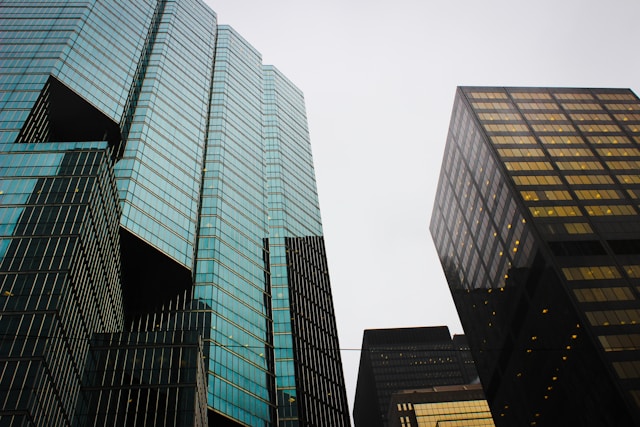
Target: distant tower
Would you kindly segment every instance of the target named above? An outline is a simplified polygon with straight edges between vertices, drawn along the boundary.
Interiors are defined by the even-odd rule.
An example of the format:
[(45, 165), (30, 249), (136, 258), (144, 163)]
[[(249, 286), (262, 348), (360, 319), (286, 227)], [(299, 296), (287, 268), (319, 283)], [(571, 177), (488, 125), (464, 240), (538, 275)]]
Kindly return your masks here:
[(365, 330), (363, 340), (353, 413), (355, 427), (385, 427), (389, 425), (387, 417), (393, 394), (401, 391), (439, 386), (468, 384), (478, 379), (465, 337), (461, 335), (451, 337), (447, 326), (431, 327), (384, 329)]
[(602, 426), (640, 425), (640, 100), (628, 89), (503, 88), (461, 87), (457, 91), (430, 229), (497, 425), (565, 425)]

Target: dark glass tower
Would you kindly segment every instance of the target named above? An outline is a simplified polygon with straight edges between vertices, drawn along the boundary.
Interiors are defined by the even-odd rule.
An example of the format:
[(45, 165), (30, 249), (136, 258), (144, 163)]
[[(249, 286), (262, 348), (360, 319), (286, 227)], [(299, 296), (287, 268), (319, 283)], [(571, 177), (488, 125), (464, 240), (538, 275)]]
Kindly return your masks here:
[[(303, 94), (274, 67), (262, 65), (261, 55), (232, 28), (217, 24), (216, 14), (200, 0), (143, 0), (132, 3), (86, 0), (69, 3), (11, 0), (0, 3), (0, 141), (2, 145), (0, 181), (0, 297), (17, 313), (31, 313), (34, 298), (17, 298), (15, 278), (25, 274), (20, 293), (32, 294), (51, 278), (32, 260), (54, 246), (21, 244), (50, 234), (49, 239), (69, 239), (63, 224), (75, 223), (98, 234), (99, 244), (86, 244), (82, 273), (77, 278), (83, 291), (69, 298), (37, 306), (65, 314), (81, 307), (59, 331), (46, 329), (46, 338), (67, 336), (82, 318), (82, 346), (65, 337), (73, 363), (55, 361), (65, 367), (46, 393), (2, 376), (0, 417), (23, 416), (38, 424), (50, 415), (38, 415), (50, 402), (29, 396), (30, 407), (17, 414), (15, 401), (29, 394), (58, 399), (59, 425), (71, 424), (75, 413), (86, 421), (92, 410), (75, 410), (79, 402), (140, 401), (112, 419), (146, 423), (154, 409), (151, 396), (165, 396), (162, 420), (167, 426), (179, 419), (186, 425), (200, 425), (202, 417), (196, 406), (203, 392), (212, 424), (262, 426), (350, 425), (319, 211)], [(107, 214), (68, 217), (61, 214), (24, 215), (41, 201), (37, 179), (61, 183), (60, 173), (73, 183), (91, 178), (106, 193), (96, 201)], [(2, 313), (0, 363), (13, 364), (21, 334), (45, 338), (16, 319), (26, 316)], [(136, 369), (151, 369), (132, 354), (151, 360), (166, 353), (187, 393), (189, 404), (165, 381)], [(91, 157), (75, 153), (80, 149), (101, 152), (100, 176)], [(16, 155), (21, 150), (41, 152), (43, 160), (23, 160)], [(200, 352), (206, 382), (197, 381), (196, 353)], [(75, 197), (55, 209), (86, 209)], [(76, 272), (67, 259), (56, 268), (67, 276)], [(119, 373), (112, 378), (98, 378), (90, 373), (104, 369)], [(174, 322), (148, 320), (176, 316), (189, 320)], [(109, 365), (109, 357), (120, 358), (123, 364)], [(136, 397), (127, 398), (128, 387), (137, 389)], [(96, 406), (96, 410), (110, 412), (109, 406)], [(102, 193), (92, 187), (92, 197)], [(194, 410), (191, 419), (183, 413)]]
[(627, 89), (506, 88), (458, 87), (430, 229), (497, 425), (571, 425), (615, 426), (640, 424), (640, 201), (640, 99)]
[(363, 340), (353, 413), (355, 427), (385, 427), (389, 425), (388, 415), (393, 394), (405, 390), (411, 390), (442, 386), (469, 384), (478, 379), (469, 348), (463, 335), (455, 335), (451, 337), (448, 326), (430, 327), (365, 330)]

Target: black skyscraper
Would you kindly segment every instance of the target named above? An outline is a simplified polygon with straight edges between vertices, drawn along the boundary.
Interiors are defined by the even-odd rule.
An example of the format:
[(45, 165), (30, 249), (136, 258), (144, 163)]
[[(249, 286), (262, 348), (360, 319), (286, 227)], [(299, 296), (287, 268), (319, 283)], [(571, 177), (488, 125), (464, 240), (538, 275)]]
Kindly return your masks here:
[(619, 426), (640, 425), (640, 100), (628, 89), (506, 88), (464, 87), (457, 91), (430, 229), (497, 425), (554, 425)]

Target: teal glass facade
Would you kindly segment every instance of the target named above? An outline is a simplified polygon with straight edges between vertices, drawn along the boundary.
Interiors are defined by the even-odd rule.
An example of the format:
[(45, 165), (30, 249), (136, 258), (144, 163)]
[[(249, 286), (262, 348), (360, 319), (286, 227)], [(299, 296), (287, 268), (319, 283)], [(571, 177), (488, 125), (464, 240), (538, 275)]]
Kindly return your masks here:
[[(119, 236), (111, 250), (122, 255), (97, 254), (117, 261), (118, 298), (94, 291), (83, 296), (107, 304), (102, 315), (121, 319), (112, 329), (87, 328), (87, 337), (100, 332), (126, 332), (138, 319), (152, 317), (179, 296), (198, 322), (177, 328), (201, 333), (209, 423), (257, 426), (349, 425), (348, 413), (304, 103), (302, 92), (274, 67), (263, 65), (260, 53), (229, 26), (218, 25), (216, 14), (200, 0), (143, 0), (132, 3), (92, 0), (68, 2), (7, 0), (0, 3), (0, 143), (18, 147), (39, 145), (48, 162), (56, 162), (60, 152), (80, 144), (101, 144), (119, 202), (115, 218)], [(17, 212), (2, 217), (1, 261), (17, 228)], [(30, 177), (7, 182), (7, 195), (31, 185)], [(75, 397), (68, 404), (59, 426), (72, 421)], [(82, 366), (75, 376), (81, 389)], [(86, 349), (76, 356), (79, 361), (88, 354)]]

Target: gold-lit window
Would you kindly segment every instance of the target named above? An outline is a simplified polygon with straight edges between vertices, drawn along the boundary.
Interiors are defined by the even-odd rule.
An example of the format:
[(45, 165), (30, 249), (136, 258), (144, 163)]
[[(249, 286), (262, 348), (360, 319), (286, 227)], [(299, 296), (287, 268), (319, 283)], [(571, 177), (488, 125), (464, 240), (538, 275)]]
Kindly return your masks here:
[(607, 103), (605, 105), (608, 110), (617, 111), (640, 111), (640, 105), (638, 104), (620, 103)]
[(573, 144), (577, 144), (584, 145), (584, 142), (581, 137), (577, 136), (564, 136), (550, 135), (548, 136), (540, 136), (541, 142), (546, 145), (565, 144), (569, 145)]
[(618, 175), (619, 179), (626, 184), (640, 184), (640, 175)]
[(528, 207), (534, 217), (574, 217), (581, 216), (581, 213), (577, 206), (537, 206), (533, 207)]
[(621, 198), (621, 195), (615, 190), (601, 189), (596, 190), (575, 190), (577, 197), (582, 200), (596, 200), (609, 199), (613, 200)]
[(625, 265), (624, 267), (625, 271), (630, 278), (640, 278), (640, 265)]
[(532, 99), (547, 100), (551, 100), (552, 98), (550, 94), (542, 92), (511, 92), (511, 96), (515, 99)]
[(518, 186), (539, 185), (558, 185), (563, 184), (558, 176), (549, 175), (541, 176), (532, 176), (522, 175), (520, 176), (513, 176), (514, 181)]
[(640, 121), (640, 114), (636, 113), (626, 113), (624, 114), (614, 114), (615, 118), (620, 121), (626, 122), (627, 121)]
[(473, 102), (471, 103), (474, 109), (489, 109), (493, 110), (498, 109), (511, 109), (511, 105), (509, 103), (499, 102)]
[(591, 325), (596, 326), (625, 325), (636, 324), (640, 321), (640, 310), (636, 309), (628, 309), (626, 310), (613, 310), (593, 311), (585, 313)]
[(587, 138), (591, 143), (596, 144), (631, 144), (628, 138), (624, 136), (618, 135), (603, 135), (601, 136), (588, 136)]
[(518, 121), (523, 119), (519, 114), (515, 113), (510, 113), (492, 112), (490, 113), (479, 113), (478, 116), (481, 121), (495, 121), (499, 120), (506, 121)]
[(548, 162), (544, 162), (540, 161), (536, 162), (526, 162), (522, 161), (520, 162), (504, 162), (506, 169), (510, 171), (525, 171), (548, 170), (552, 170), (552, 165)]
[(532, 121), (550, 121), (563, 120), (567, 120), (567, 118), (564, 114), (556, 113), (525, 113), (526, 119)]
[(620, 379), (640, 378), (640, 361), (620, 361), (618, 362), (613, 362), (613, 366)]
[(607, 93), (603, 94), (598, 94), (596, 95), (599, 99), (604, 100), (623, 100), (621, 101), (628, 100), (637, 101), (638, 99), (633, 94), (629, 93), (620, 93), (616, 94)]
[(634, 351), (640, 348), (640, 334), (621, 334), (617, 335), (603, 335), (598, 337), (601, 344), (603, 348), (606, 352), (619, 351)]
[(615, 266), (608, 266), (596, 266), (574, 267), (565, 267), (561, 269), (566, 279), (570, 281), (579, 280), (591, 280), (614, 279), (622, 277), (620, 273)]
[(525, 110), (558, 110), (559, 106), (555, 103), (551, 102), (518, 102), (517, 105), (520, 109)]
[(510, 144), (525, 145), (535, 145), (536, 141), (534, 137), (530, 136), (523, 136), (501, 135), (491, 135), (490, 138), (493, 144), (498, 145)]
[(468, 96), (472, 98), (483, 99), (507, 99), (507, 94), (503, 92), (470, 92), (469, 91)]
[(626, 287), (607, 287), (605, 288), (592, 288), (574, 289), (573, 291), (578, 301), (582, 303), (618, 301), (627, 301), (636, 300), (630, 288)]
[(560, 190), (554, 191), (549, 190), (545, 191), (522, 191), (520, 192), (522, 196), (525, 201), (553, 200), (571, 200), (572, 198), (569, 192)]
[(589, 149), (583, 148), (565, 148), (559, 149), (549, 149), (549, 154), (554, 157), (592, 157), (593, 153)]
[(640, 199), (640, 190), (628, 189), (627, 192), (629, 196), (633, 199)]
[(586, 132), (604, 132), (602, 133), (611, 132), (622, 132), (619, 126), (611, 124), (585, 124), (583, 125), (581, 124), (577, 126), (581, 131)]
[(582, 113), (574, 113), (569, 116), (575, 121), (612, 121), (611, 117), (607, 114)]
[(615, 216), (636, 215), (636, 212), (631, 205), (596, 205), (594, 206), (587, 206), (585, 207), (587, 211), (590, 216)]
[(483, 125), (488, 132), (527, 132), (528, 130), (527, 126), (522, 124), (489, 124), (485, 123)]
[(625, 128), (629, 131), (635, 133), (636, 133), (640, 132), (640, 125), (638, 124), (632, 124), (630, 125), (626, 125)]
[(502, 158), (513, 157), (546, 157), (541, 149), (533, 148), (528, 148), (506, 149), (501, 148), (497, 150), (499, 154)]
[(594, 100), (593, 96), (587, 93), (554, 93), (555, 97), (559, 99), (566, 100)]
[(564, 226), (568, 234), (593, 234), (593, 231), (591, 227), (588, 223), (565, 223)]
[(640, 157), (640, 150), (636, 148), (629, 147), (627, 148), (598, 148), (597, 150), (600, 155), (605, 156), (618, 156), (622, 157), (631, 156), (636, 156)]
[(600, 162), (592, 161), (557, 161), (556, 164), (560, 170), (601, 170), (604, 168)]
[(636, 171), (640, 170), (640, 161), (607, 161), (606, 163), (611, 169), (616, 170), (636, 170)]
[(540, 124), (533, 124), (532, 127), (536, 132), (571, 132), (576, 131), (574, 127), (568, 124), (550, 123), (542, 123)]
[(607, 175), (565, 175), (565, 179), (572, 185), (582, 185), (605, 184), (613, 184), (613, 181), (611, 177)]
[(602, 110), (602, 108), (600, 104), (592, 103), (563, 103), (561, 104), (565, 109), (570, 110)]

